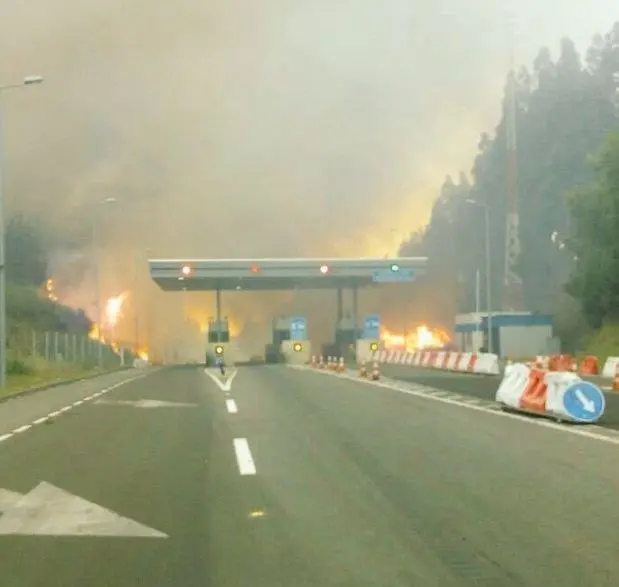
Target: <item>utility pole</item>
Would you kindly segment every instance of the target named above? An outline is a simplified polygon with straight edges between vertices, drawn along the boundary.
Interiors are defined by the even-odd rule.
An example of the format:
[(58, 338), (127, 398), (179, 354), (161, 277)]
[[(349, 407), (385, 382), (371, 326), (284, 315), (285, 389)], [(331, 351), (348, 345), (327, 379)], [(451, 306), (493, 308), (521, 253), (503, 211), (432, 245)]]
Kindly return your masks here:
[(138, 247), (135, 252), (134, 261), (134, 292), (133, 296), (134, 316), (134, 354), (136, 358), (140, 350), (139, 314), (139, 299), (138, 295), (139, 285), (139, 270), (140, 252)]
[[(6, 298), (6, 253), (5, 249), (6, 241), (6, 236), (4, 212), (4, 199), (3, 186), (4, 164), (3, 134), (2, 115), (0, 111), (0, 389), (6, 388), (7, 379), (7, 334), (8, 330), (7, 323)], [(39, 84), (43, 82), (42, 76), (25, 76), (22, 81), (18, 83), (0, 86), (0, 95), (7, 91), (35, 84)]]
[(93, 210), (92, 234), (93, 261), (95, 264), (95, 273), (96, 303), (98, 344), (97, 355), (97, 361), (99, 369), (103, 369), (103, 348), (104, 344), (103, 331), (103, 312), (101, 294), (101, 256), (101, 229), (100, 225), (101, 219), (99, 207), (115, 203), (117, 199), (109, 197), (97, 203)]

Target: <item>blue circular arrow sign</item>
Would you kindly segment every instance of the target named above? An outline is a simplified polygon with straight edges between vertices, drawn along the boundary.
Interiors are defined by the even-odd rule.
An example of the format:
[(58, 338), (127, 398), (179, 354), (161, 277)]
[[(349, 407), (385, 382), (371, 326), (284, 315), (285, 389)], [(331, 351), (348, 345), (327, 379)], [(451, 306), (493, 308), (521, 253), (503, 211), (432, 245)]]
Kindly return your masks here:
[(604, 414), (606, 402), (604, 394), (600, 388), (593, 384), (587, 381), (579, 381), (569, 386), (565, 391), (563, 397), (563, 406), (567, 414), (576, 421), (589, 423), (597, 421)]

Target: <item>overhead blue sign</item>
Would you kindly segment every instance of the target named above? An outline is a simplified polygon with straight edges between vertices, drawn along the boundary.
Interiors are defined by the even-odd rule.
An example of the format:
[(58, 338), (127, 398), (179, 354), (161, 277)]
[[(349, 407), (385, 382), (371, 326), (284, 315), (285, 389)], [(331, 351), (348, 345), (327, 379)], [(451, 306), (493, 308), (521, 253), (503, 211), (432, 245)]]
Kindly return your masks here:
[(303, 341), (308, 339), (307, 332), (307, 322), (306, 317), (296, 316), (290, 318), (290, 330), (291, 340), (295, 341), (299, 340), (303, 340)]
[(376, 314), (366, 316), (364, 323), (363, 336), (364, 339), (374, 340), (378, 340), (380, 337), (380, 316)]
[(374, 283), (394, 283), (411, 282), (414, 280), (415, 274), (414, 270), (410, 269), (404, 269), (394, 265), (381, 269), (373, 270), (372, 279)]
[(567, 414), (576, 421), (586, 423), (595, 422), (604, 414), (606, 401), (604, 394), (600, 388), (593, 384), (587, 381), (579, 381), (569, 386), (565, 391), (563, 397), (563, 406)]

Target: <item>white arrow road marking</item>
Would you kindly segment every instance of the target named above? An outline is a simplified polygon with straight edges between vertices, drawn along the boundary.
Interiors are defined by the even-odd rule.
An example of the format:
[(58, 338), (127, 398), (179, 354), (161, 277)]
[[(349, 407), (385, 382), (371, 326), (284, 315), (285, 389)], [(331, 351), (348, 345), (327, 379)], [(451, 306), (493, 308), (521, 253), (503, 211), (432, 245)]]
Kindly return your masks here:
[(234, 399), (226, 399), (226, 406), (229, 413), (234, 414), (238, 413), (238, 408), (236, 403)]
[(12, 506), (20, 500), (23, 496), (22, 494), (4, 489), (0, 489), (0, 513), (8, 511)]
[(5, 490), (0, 490), (0, 509), (5, 512), (0, 518), (0, 535), (79, 536), (167, 538), (166, 534), (125, 517), (56, 487), (43, 481), (30, 492), (24, 495)]
[(193, 407), (197, 407), (197, 404), (176, 402), (171, 402), (155, 400), (142, 399), (140, 400), (96, 400), (94, 403), (98, 405), (108, 405), (127, 406), (146, 409), (153, 408)]
[(256, 475), (256, 470), (252, 456), (247, 439), (243, 438), (235, 438), (233, 442), (238, 466), (241, 475)]
[(238, 372), (238, 370), (233, 371), (227, 378), (222, 381), (217, 374), (213, 373), (207, 369), (203, 370), (217, 385), (221, 390), (226, 392), (231, 391), (232, 382)]
[(595, 405), (594, 401), (586, 397), (584, 393), (580, 389), (576, 389), (575, 394), (578, 400), (582, 405), (585, 410), (591, 413), (595, 413)]

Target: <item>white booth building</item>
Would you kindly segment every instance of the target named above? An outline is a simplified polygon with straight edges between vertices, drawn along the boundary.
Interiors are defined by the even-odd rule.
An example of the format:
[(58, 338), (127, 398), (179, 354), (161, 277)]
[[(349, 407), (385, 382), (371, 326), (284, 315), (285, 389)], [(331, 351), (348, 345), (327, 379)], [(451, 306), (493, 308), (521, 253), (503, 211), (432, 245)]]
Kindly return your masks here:
[[(546, 355), (558, 352), (558, 341), (553, 336), (552, 317), (548, 315), (537, 314), (526, 312), (492, 312), (491, 317), (493, 340), (493, 352), (504, 358), (525, 358), (540, 355)], [(464, 352), (479, 352), (482, 348), (488, 351), (488, 313), (470, 313), (456, 316), (455, 335), (455, 345), (458, 350)]]

